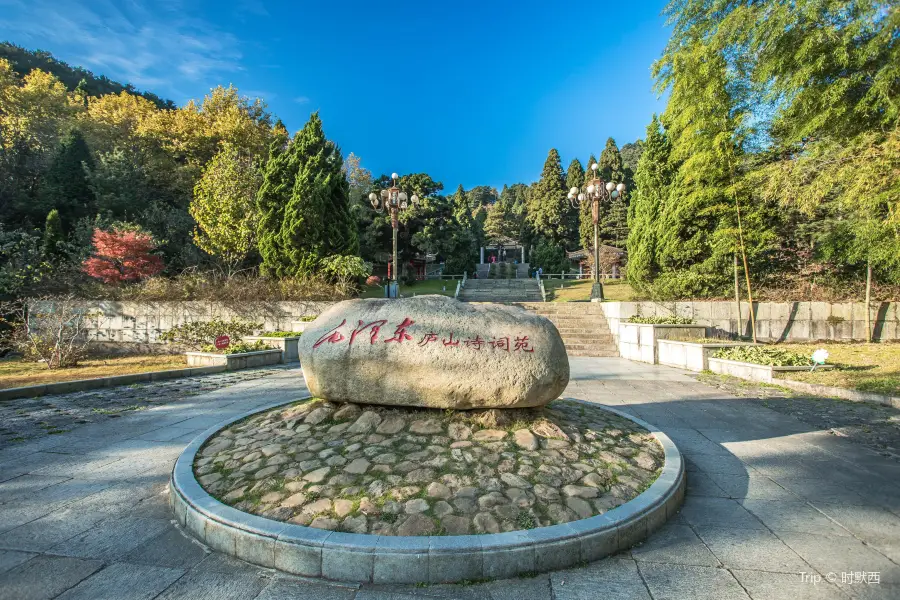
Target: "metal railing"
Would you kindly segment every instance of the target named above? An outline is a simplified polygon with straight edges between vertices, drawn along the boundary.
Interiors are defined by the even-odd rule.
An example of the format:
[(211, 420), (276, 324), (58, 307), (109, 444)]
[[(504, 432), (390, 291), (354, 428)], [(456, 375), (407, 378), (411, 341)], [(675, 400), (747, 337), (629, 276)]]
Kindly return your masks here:
[[(544, 273), (539, 275), (535, 274), (533, 277), (541, 279), (561, 279), (588, 280), (593, 278), (593, 275), (589, 273), (560, 273), (558, 274)], [(622, 275), (605, 274), (601, 274), (600, 277), (603, 280), (618, 280), (623, 279)]]
[(461, 291), (465, 286), (467, 279), (467, 273), (464, 272), (461, 280), (457, 282), (457, 287), (454, 296), (455, 299), (457, 299)]

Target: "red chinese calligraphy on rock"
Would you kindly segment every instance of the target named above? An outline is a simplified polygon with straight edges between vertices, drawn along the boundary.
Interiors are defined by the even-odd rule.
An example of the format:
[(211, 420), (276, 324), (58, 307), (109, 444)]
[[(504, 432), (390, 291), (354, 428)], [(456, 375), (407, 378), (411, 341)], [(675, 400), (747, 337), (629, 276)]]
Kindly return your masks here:
[(413, 340), (412, 336), (405, 331), (416, 322), (414, 321), (407, 317), (406, 317), (400, 325), (396, 329), (393, 337), (385, 340), (385, 343), (392, 342), (396, 342), (401, 343), (405, 340)]
[(424, 335), (422, 339), (418, 344), (420, 346), (424, 346), (430, 343), (438, 340), (438, 336), (435, 332), (430, 332)]
[(530, 343), (528, 340), (528, 336), (524, 336), (520, 337), (515, 337), (515, 344), (514, 351), (534, 352), (534, 348), (530, 347)]
[(468, 339), (464, 341), (466, 347), (471, 348), (475, 350), (480, 350), (485, 344), (484, 340), (480, 338), (477, 334), (475, 339)]
[(380, 329), (387, 321), (383, 319), (364, 324), (363, 320), (359, 320), (357, 328), (351, 333), (349, 344), (351, 347), (355, 340), (356, 336), (371, 327), (370, 344), (374, 344), (377, 340)]
[(504, 350), (508, 352), (510, 351), (510, 341), (509, 337), (505, 337), (501, 338), (496, 338), (488, 342), (492, 348), (497, 349)]
[(313, 346), (313, 350), (317, 348), (325, 342), (332, 343), (337, 343), (345, 339), (345, 337), (338, 330), (346, 324), (346, 318), (339, 325), (321, 336)]
[(449, 340), (445, 338), (442, 342), (444, 346), (458, 346), (460, 342), (459, 341), (459, 340), (454, 341), (453, 338), (453, 332), (451, 332)]

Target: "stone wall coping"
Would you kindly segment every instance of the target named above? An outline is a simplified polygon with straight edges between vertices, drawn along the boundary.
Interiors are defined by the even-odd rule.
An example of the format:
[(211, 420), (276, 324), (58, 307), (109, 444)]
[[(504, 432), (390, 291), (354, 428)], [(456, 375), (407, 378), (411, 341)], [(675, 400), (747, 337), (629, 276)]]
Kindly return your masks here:
[(271, 354), (276, 352), (281, 353), (281, 349), (274, 348), (270, 349), (257, 351), (237, 353), (227, 354), (223, 353), (196, 351), (189, 351), (185, 352), (185, 355), (196, 356), (204, 356), (229, 358), (251, 356)]
[(621, 326), (637, 326), (641, 327), (664, 328), (705, 328), (708, 326), (697, 324), (662, 324), (640, 323), (628, 322), (627, 320), (623, 320), (618, 324)]
[(889, 406), (900, 409), (900, 396), (892, 396), (838, 387), (812, 383), (797, 381), (789, 379), (778, 379), (778, 384), (784, 387), (797, 391), (821, 396), (837, 398), (853, 401), (874, 403)]
[(727, 341), (719, 342), (695, 342), (667, 339), (658, 339), (657, 343), (684, 345), (695, 347), (713, 348), (722, 347), (758, 346), (764, 344), (754, 344), (751, 342)]
[(192, 441), (177, 459), (171, 476), (170, 499), (179, 523), (212, 548), (260, 566), (282, 570), (295, 575), (361, 582), (394, 583), (444, 583), (485, 578), (503, 578), (536, 571), (562, 568), (597, 559), (630, 547), (659, 527), (678, 510), (684, 497), (685, 467), (681, 454), (671, 439), (655, 427), (622, 411), (572, 398), (564, 398), (605, 410), (634, 422), (651, 432), (663, 448), (665, 460), (661, 474), (645, 491), (632, 500), (602, 515), (558, 525), (496, 534), (451, 536), (388, 536), (327, 531), (273, 520), (239, 511), (216, 500), (201, 487), (193, 473), (194, 458), (207, 440), (227, 426), (258, 413), (311, 397), (307, 395), (290, 401), (279, 400), (228, 419), (208, 429)]
[(262, 339), (285, 340), (299, 340), (302, 336), (271, 336), (263, 334), (258, 335), (250, 336), (243, 336), (242, 340), (258, 340)]
[(4, 389), (0, 389), (0, 401), (49, 395), (69, 393), (138, 383), (219, 373), (226, 370), (225, 365), (211, 365), (213, 366), (195, 367), (155, 371), (89, 379), (68, 381)]
[[(769, 369), (775, 372), (791, 372), (810, 371), (812, 366), (784, 366), (766, 365), (757, 363), (712, 357), (708, 360), (741, 366), (746, 366)], [(816, 366), (816, 370), (826, 370), (833, 369), (835, 365), (825, 364)]]

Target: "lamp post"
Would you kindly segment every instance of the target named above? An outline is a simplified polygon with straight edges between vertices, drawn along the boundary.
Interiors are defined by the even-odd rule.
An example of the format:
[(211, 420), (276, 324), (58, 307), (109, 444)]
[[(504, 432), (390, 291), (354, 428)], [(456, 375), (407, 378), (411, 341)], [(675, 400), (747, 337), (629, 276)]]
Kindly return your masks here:
[(603, 287), (600, 279), (599, 266), (599, 207), (601, 202), (610, 201), (624, 194), (625, 183), (605, 182), (597, 176), (599, 166), (596, 162), (590, 166), (593, 173), (593, 178), (582, 192), (576, 187), (572, 187), (567, 196), (574, 208), (578, 208), (585, 202), (590, 202), (594, 229), (594, 255), (593, 268), (594, 282), (591, 293), (591, 300), (604, 301)]
[(370, 193), (369, 199), (374, 209), (378, 212), (382, 212), (386, 209), (390, 211), (393, 237), (393, 263), (392, 282), (397, 285), (398, 277), (398, 217), (400, 211), (408, 209), (410, 205), (418, 205), (420, 199), (414, 194), (410, 197), (399, 189), (398, 184), (399, 175), (393, 172), (391, 176), (393, 182), (390, 188), (381, 190), (380, 194)]

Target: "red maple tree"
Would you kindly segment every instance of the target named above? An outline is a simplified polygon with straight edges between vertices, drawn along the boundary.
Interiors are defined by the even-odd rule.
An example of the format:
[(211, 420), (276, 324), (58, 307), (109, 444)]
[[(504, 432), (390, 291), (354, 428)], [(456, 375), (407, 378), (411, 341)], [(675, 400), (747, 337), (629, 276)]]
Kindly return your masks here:
[(87, 274), (104, 282), (113, 284), (123, 282), (135, 281), (158, 274), (164, 267), (161, 257), (150, 253), (157, 247), (151, 235), (138, 231), (115, 229), (106, 232), (96, 227), (92, 236), (94, 255), (83, 263), (83, 269)]

